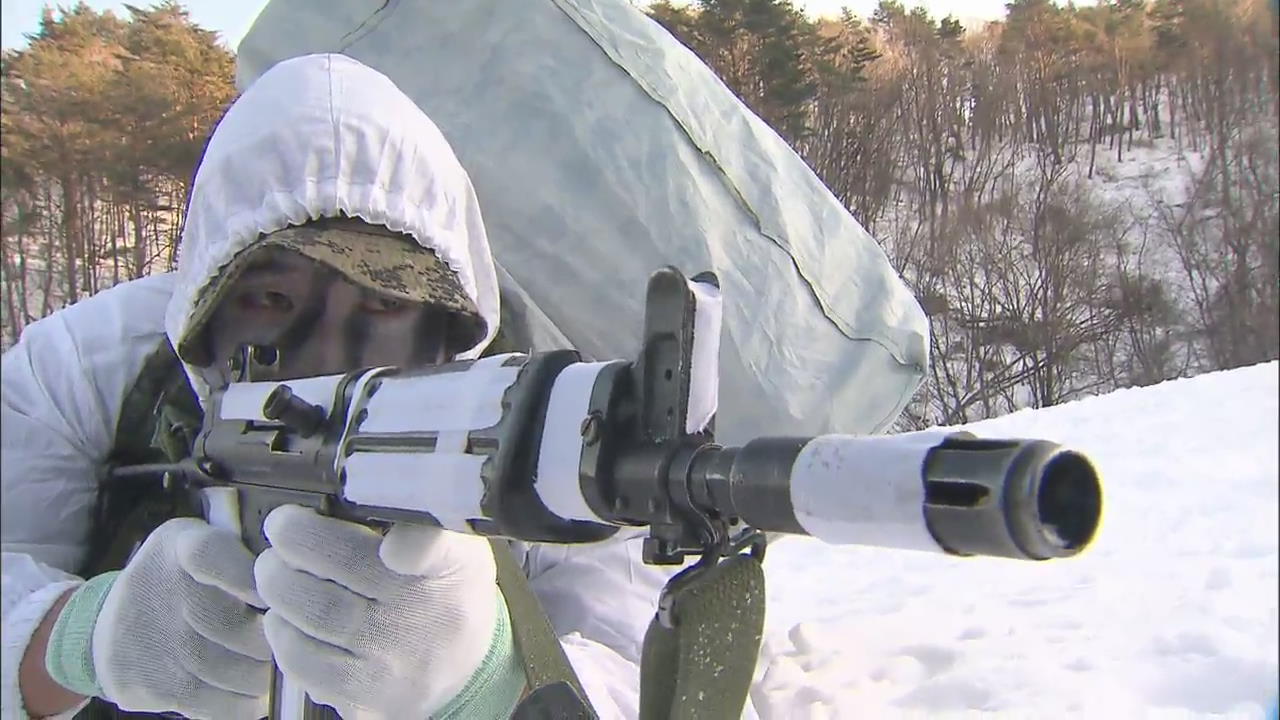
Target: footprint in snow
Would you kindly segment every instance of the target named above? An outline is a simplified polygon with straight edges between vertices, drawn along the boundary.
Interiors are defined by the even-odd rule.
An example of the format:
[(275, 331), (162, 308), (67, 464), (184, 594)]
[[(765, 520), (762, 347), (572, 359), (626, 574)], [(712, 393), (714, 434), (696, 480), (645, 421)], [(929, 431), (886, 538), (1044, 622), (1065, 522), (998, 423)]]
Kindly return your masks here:
[(933, 712), (956, 711), (994, 711), (992, 692), (972, 682), (953, 680), (935, 680), (914, 689), (897, 699), (894, 704), (902, 707), (917, 708)]
[(1152, 640), (1151, 647), (1157, 654), (1168, 657), (1177, 656), (1192, 656), (1208, 658), (1219, 655), (1219, 649), (1217, 643), (1209, 636), (1201, 633), (1191, 632), (1181, 632), (1173, 634), (1158, 636)]
[(900, 653), (914, 658), (920, 662), (930, 677), (944, 673), (956, 664), (959, 654), (952, 650), (945, 647), (933, 645), (914, 645), (902, 648)]
[[(1152, 707), (1178, 708), (1197, 715), (1234, 713), (1234, 708), (1243, 705), (1251, 705), (1260, 710), (1266, 697), (1275, 697), (1275, 667), (1270, 662), (1251, 659), (1219, 656), (1207, 658), (1179, 667), (1166, 666), (1158, 669), (1165, 671), (1147, 689), (1145, 702)], [(1205, 682), (1206, 678), (1213, 678), (1214, 682)]]

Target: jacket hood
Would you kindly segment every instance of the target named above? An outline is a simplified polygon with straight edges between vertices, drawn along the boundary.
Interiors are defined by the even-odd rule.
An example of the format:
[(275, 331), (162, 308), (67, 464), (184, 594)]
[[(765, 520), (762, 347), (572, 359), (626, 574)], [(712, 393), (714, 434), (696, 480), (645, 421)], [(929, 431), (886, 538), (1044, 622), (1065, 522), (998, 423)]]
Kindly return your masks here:
[[(190, 324), (192, 310), (200, 293), (237, 253), (256, 242), (261, 235), (316, 219), (344, 214), (408, 234), (441, 257), (455, 273), (489, 327), (486, 336), (459, 359), (475, 358), (497, 333), (500, 297), (495, 269), (475, 192), (468, 176), (436, 125), (383, 74), (341, 54), (315, 54), (285, 60), (271, 67), (233, 103), (212, 133), (194, 180), (181, 237), (174, 292), (166, 311), (165, 330), (173, 347), (179, 347)], [(189, 366), (198, 395), (205, 398), (207, 389)]]

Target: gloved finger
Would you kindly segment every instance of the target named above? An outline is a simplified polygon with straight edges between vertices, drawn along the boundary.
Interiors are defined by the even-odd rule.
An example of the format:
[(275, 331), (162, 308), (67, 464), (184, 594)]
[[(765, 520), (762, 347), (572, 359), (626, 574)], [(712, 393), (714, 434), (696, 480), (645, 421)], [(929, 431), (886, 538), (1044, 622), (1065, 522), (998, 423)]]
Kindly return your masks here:
[[(269, 693), (253, 696), (230, 692), (196, 680), (197, 684), (190, 695), (192, 708), (217, 708), (214, 712), (206, 716), (195, 710), (177, 709), (183, 716), (201, 720), (257, 720), (269, 716)], [(171, 707), (147, 708), (152, 712), (173, 712), (176, 708)]]
[(232, 651), (206, 638), (192, 630), (184, 634), (174, 646), (173, 659), (194, 678), (206, 685), (228, 693), (252, 697), (269, 694), (272, 662), (252, 658)]
[[(166, 713), (176, 712), (193, 720), (221, 720), (226, 717), (235, 720), (257, 720), (268, 715), (269, 694), (248, 695), (230, 691), (209, 684), (187, 671), (174, 669), (172, 658), (163, 658), (167, 667), (162, 671), (157, 671), (146, 686), (129, 685), (124, 687), (103, 686), (104, 694), (122, 710), (133, 712)], [(216, 708), (216, 715), (208, 712), (209, 708)]]
[(465, 567), (468, 573), (480, 573), (478, 569), (488, 567), (487, 578), (496, 578), (490, 542), (485, 537), (449, 531), (437, 527), (411, 523), (397, 523), (386, 534), (379, 549), (379, 555), (386, 567), (400, 574), (439, 577), (450, 575)]
[(253, 574), (254, 556), (235, 533), (203, 523), (186, 529), (175, 540), (176, 553), (180, 565), (198, 582), (218, 588), (248, 604), (265, 609), (265, 605), (256, 590)]
[(289, 680), (301, 686), (316, 702), (333, 705), (344, 717), (348, 714), (337, 704), (344, 700), (351, 702), (358, 698), (362, 687), (374, 687), (366, 675), (381, 671), (371, 662), (361, 662), (360, 658), (346, 650), (333, 646), (304, 634), (273, 609), (264, 616), (264, 628), (273, 650), (276, 664)]
[(186, 591), (189, 599), (182, 607), (183, 618), (191, 629), (209, 640), (236, 653), (263, 661), (270, 660), (271, 654), (262, 625), (262, 614), (239, 599), (215, 587), (201, 584), (193, 579), (187, 579), (190, 584)]
[(272, 546), (288, 566), (337, 583), (367, 597), (376, 597), (377, 588), (387, 581), (389, 573), (378, 557), (377, 549), (382, 537), (377, 531), (358, 524), (320, 515), (310, 508), (294, 505), (283, 505), (270, 512), (264, 520), (264, 532)]
[(424, 575), (432, 560), (433, 548), (436, 541), (444, 531), (442, 528), (412, 523), (396, 523), (387, 533), (379, 546), (379, 557), (388, 568), (397, 573), (405, 575)]
[(269, 548), (260, 555), (255, 568), (260, 591), (269, 604), (272, 613), (276, 613), (306, 635), (346, 650), (355, 650), (354, 634), (371, 611), (372, 601), (338, 584), (289, 567), (274, 548)]
[(125, 570), (131, 565), (158, 554), (166, 556), (172, 552), (173, 545), (177, 539), (186, 533), (212, 526), (199, 518), (187, 517), (180, 517), (171, 519), (161, 524), (146, 537), (144, 541), (127, 564)]

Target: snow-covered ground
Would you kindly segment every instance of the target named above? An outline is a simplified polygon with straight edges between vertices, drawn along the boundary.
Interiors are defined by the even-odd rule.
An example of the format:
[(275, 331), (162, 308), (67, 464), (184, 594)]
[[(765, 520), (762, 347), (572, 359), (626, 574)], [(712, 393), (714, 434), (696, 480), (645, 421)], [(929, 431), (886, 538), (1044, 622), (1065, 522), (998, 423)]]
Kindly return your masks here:
[(1092, 547), (1076, 558), (1038, 563), (851, 547), (831, 547), (803, 537), (775, 541), (766, 560), (769, 595), (768, 632), (752, 700), (763, 720), (800, 718), (997, 717), (1006, 718), (1262, 718), (1277, 694), (1277, 566), (1278, 500), (1277, 381), (1280, 365), (1272, 363), (1131, 389), (1042, 410), (1020, 412), (966, 426), (981, 436), (1041, 437), (1088, 453), (1104, 478), (1103, 524)]

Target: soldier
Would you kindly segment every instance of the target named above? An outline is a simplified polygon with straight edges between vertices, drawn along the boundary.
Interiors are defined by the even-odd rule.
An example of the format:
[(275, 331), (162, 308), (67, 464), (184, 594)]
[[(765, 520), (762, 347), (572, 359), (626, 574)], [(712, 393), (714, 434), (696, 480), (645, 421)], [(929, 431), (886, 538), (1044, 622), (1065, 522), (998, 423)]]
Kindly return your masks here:
[[(526, 665), (512, 642), (513, 609), (487, 539), (422, 527), (396, 525), (386, 535), (296, 506), (277, 507), (264, 521), (271, 547), (255, 559), (234, 533), (210, 526), (171, 494), (103, 486), (111, 464), (172, 460), (187, 454), (208, 390), (232, 381), (228, 362), (246, 346), (270, 347), (273, 377), (281, 379), (336, 373), (373, 365), (418, 365), (479, 356), (498, 331), (498, 286), (481, 215), (469, 179), (435, 125), (384, 76), (342, 55), (312, 55), (279, 63), (231, 106), (209, 141), (193, 184), (176, 272), (118, 286), (31, 325), (3, 360), (3, 716), (176, 712), (190, 717), (253, 718), (265, 716), (272, 660), (316, 701), (331, 705), (346, 717), (508, 717), (528, 688)], [(622, 538), (589, 548), (535, 547), (519, 556), (562, 640), (554, 645), (578, 670), (576, 679), (601, 716), (637, 715), (639, 649), (665, 574), (629, 558), (641, 540)]]

